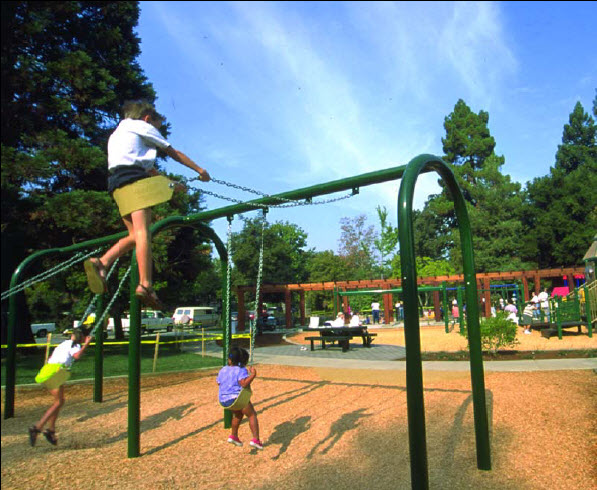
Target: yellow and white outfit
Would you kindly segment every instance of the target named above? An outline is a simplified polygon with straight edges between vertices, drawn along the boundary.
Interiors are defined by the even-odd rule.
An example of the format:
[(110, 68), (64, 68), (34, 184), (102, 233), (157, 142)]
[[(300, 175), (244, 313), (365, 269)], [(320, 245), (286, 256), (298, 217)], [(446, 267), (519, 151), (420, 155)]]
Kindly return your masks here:
[(36, 383), (44, 384), (50, 390), (58, 388), (70, 378), (70, 373), (69, 369), (75, 361), (74, 355), (82, 349), (81, 345), (71, 340), (66, 340), (57, 346), (48, 360), (48, 363), (44, 365), (35, 378)]

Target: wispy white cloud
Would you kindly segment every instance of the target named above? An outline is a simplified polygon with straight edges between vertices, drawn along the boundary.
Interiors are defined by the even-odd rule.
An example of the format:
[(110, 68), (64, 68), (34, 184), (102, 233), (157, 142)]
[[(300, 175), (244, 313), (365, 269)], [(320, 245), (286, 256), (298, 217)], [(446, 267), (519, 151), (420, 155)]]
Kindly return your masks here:
[(486, 111), (493, 101), (501, 95), (501, 83), (515, 72), (517, 68), (517, 61), (505, 38), (502, 20), (498, 4), (491, 2), (456, 2), (451, 15), (444, 24), (439, 44), (442, 56), (446, 57), (450, 62), (452, 68), (458, 75), (467, 88), (473, 102), (477, 104), (483, 104)]

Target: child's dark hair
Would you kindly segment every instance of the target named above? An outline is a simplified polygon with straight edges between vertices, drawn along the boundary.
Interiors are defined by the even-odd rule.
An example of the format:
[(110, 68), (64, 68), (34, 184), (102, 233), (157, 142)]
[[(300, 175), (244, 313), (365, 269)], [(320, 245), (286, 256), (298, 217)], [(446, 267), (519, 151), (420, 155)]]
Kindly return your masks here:
[(237, 346), (233, 346), (230, 350), (229, 356), (228, 356), (230, 360), (232, 365), (244, 367), (248, 363), (249, 359), (249, 354), (246, 349)]
[(154, 119), (159, 119), (164, 121), (165, 117), (159, 113), (157, 111), (152, 103), (146, 100), (131, 100), (124, 103), (122, 109), (122, 114), (123, 118), (135, 119), (139, 120), (144, 118), (146, 116), (150, 116)]
[(77, 327), (73, 329), (73, 335), (75, 336), (75, 340), (72, 342), (75, 344), (82, 344), (89, 332), (89, 330), (83, 327)]

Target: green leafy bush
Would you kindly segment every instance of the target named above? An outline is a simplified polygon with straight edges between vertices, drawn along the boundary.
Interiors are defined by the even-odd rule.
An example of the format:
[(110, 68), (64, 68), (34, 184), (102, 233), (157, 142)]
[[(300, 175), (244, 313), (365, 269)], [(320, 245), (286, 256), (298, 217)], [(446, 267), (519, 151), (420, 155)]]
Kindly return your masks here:
[[(495, 354), (500, 349), (504, 347), (513, 347), (519, 343), (517, 339), (517, 325), (512, 321), (507, 318), (507, 314), (503, 312), (498, 312), (496, 316), (485, 319), (481, 319), (480, 326), (481, 345), (483, 350)], [(463, 327), (462, 335), (467, 335), (466, 329)]]

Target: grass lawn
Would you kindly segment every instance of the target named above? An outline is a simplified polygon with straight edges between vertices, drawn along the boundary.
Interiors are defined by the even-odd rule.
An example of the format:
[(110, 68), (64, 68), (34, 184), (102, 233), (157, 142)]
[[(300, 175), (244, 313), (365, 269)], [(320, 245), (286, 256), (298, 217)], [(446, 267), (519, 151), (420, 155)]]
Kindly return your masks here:
[[(208, 356), (203, 357), (199, 354), (190, 351), (184, 347), (181, 353), (177, 344), (166, 344), (160, 346), (156, 368), (156, 372), (166, 372), (190, 370), (208, 367), (217, 367), (222, 366), (222, 359)], [(33, 384), (35, 376), (44, 364), (45, 349), (22, 349), (17, 354), (16, 384)], [(104, 345), (104, 377), (128, 375), (128, 345)], [(92, 344), (86, 351), (83, 357), (73, 364), (71, 380), (92, 378), (94, 374), (95, 348)], [(155, 346), (151, 344), (141, 344), (141, 374), (152, 373), (153, 369)], [(5, 386), (6, 373), (5, 360), (3, 357), (1, 367), (1, 385)]]

